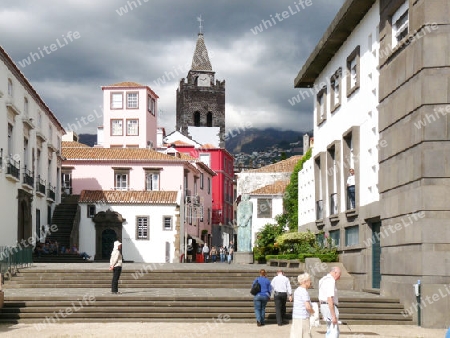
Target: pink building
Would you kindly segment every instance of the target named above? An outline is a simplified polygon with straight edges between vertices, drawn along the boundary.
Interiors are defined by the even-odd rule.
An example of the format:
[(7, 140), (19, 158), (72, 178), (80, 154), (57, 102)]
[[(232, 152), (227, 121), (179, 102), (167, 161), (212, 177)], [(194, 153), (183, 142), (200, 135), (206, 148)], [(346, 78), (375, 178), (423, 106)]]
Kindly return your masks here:
[(150, 87), (131, 82), (123, 82), (112, 85), (102, 87), (103, 93), (103, 125), (98, 128), (98, 137), (97, 142), (99, 146), (106, 148), (152, 148), (156, 145), (157, 115), (157, 101), (158, 97)]

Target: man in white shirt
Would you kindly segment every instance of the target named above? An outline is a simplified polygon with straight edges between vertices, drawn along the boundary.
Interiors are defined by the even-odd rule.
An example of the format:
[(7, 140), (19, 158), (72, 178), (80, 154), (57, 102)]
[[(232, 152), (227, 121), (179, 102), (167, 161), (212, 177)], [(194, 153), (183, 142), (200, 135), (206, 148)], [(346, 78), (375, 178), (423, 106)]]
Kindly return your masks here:
[(341, 271), (339, 267), (333, 267), (330, 272), (319, 281), (319, 293), (320, 311), (323, 317), (327, 324), (327, 328), (326, 337), (339, 337), (339, 331), (338, 320), (339, 316), (338, 305), (338, 298), (337, 294), (336, 281), (341, 277)]
[(207, 244), (208, 243), (205, 243), (202, 250), (204, 258), (204, 262), (205, 264), (208, 260), (209, 256), (209, 248)]
[(349, 201), (350, 201), (350, 206), (349, 204), (350, 209), (354, 209), (355, 207), (355, 182), (354, 169), (352, 168), (350, 169), (349, 170), (349, 175), (347, 179), (347, 189)]
[(272, 288), (274, 291), (274, 298), (276, 313), (276, 318), (279, 326), (289, 323), (284, 320), (286, 312), (286, 304), (288, 297), (290, 302), (292, 302), (292, 292), (290, 280), (284, 275), (282, 269), (277, 269), (277, 276), (274, 277), (271, 283)]

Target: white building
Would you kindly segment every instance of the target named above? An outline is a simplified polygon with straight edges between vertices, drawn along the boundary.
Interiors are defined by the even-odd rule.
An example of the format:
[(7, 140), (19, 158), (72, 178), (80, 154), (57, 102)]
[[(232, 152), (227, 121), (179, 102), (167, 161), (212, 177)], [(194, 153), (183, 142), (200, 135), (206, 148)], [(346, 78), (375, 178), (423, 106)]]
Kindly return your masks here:
[(65, 131), (60, 123), (35, 90), (4, 50), (0, 46), (0, 126), (3, 130), (0, 134), (0, 187), (1, 195), (0, 212), (4, 220), (1, 226), (0, 246), (14, 246), (21, 242), (29, 243), (36, 239), (45, 224), (50, 225), (55, 204), (60, 202), (61, 188), (59, 178), (61, 174), (61, 138)]

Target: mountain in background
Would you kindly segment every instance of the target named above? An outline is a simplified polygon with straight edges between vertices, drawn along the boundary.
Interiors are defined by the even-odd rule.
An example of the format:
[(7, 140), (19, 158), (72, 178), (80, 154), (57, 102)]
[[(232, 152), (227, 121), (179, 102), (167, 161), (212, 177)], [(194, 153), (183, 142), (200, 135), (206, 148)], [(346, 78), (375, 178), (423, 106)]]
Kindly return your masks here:
[(254, 152), (261, 152), (266, 150), (269, 148), (276, 146), (283, 149), (290, 149), (290, 143), (294, 143), (300, 141), (301, 146), (303, 143), (303, 136), (306, 132), (287, 130), (288, 131), (279, 130), (272, 128), (263, 129), (251, 128), (250, 129), (240, 130), (231, 130), (226, 137), (226, 148), (231, 154), (244, 153), (250, 154)]
[[(226, 149), (232, 154), (243, 153), (250, 154), (254, 152), (260, 152), (265, 151), (269, 148), (276, 146), (283, 149), (290, 149), (290, 143), (292, 143), (300, 141), (300, 145), (302, 145), (303, 136), (305, 133), (312, 134), (311, 132), (306, 132), (287, 130), (285, 131), (272, 128), (263, 129), (251, 128), (250, 129), (240, 130), (230, 130), (226, 136)], [(79, 134), (79, 142), (93, 147), (97, 140), (97, 134)]]

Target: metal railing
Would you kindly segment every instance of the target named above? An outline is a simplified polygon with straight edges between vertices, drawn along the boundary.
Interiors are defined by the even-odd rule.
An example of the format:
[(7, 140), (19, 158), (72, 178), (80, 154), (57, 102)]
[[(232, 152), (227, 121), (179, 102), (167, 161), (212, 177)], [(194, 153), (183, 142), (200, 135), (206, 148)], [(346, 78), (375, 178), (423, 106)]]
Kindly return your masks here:
[(27, 185), (31, 187), (35, 186), (34, 185), (34, 181), (33, 174), (30, 170), (29, 171), (25, 165), (23, 175), (23, 184)]
[(33, 262), (32, 257), (32, 247), (22, 247), (18, 246), (16, 247), (12, 247), (0, 246), (0, 273), (4, 275), (6, 279), (9, 279), (11, 275), (16, 273), (19, 268), (31, 266)]
[(19, 180), (20, 174), (20, 161), (16, 161), (11, 158), (9, 158), (7, 165), (7, 174), (8, 174), (14, 177)]
[(55, 191), (55, 187), (54, 187), (50, 184), (48, 185), (47, 198), (48, 198), (54, 201), (55, 201), (56, 196)]
[(39, 174), (36, 179), (36, 192), (38, 192), (44, 195), (45, 195), (45, 191), (46, 189), (45, 184), (46, 184), (45, 180), (42, 180)]

